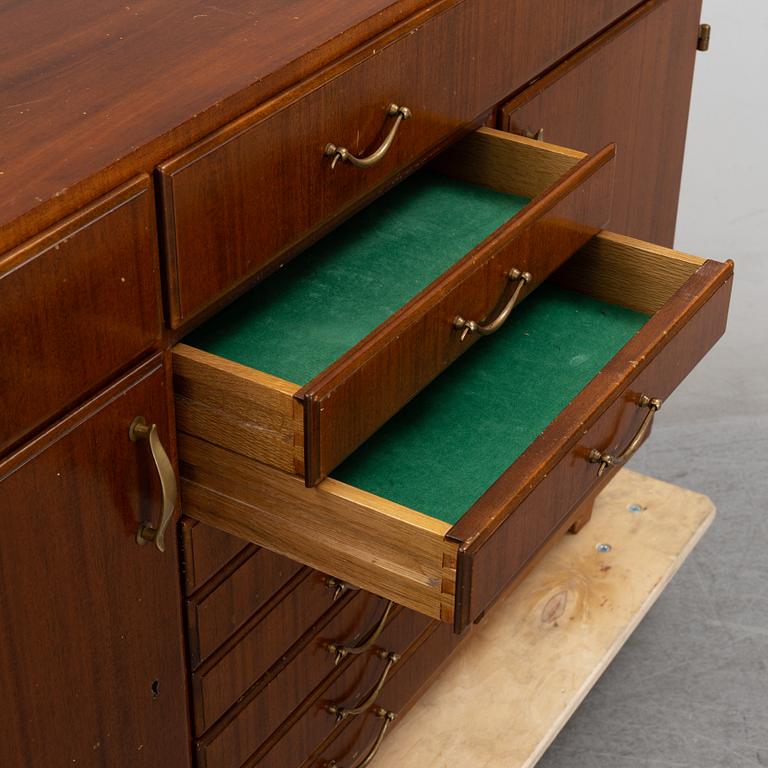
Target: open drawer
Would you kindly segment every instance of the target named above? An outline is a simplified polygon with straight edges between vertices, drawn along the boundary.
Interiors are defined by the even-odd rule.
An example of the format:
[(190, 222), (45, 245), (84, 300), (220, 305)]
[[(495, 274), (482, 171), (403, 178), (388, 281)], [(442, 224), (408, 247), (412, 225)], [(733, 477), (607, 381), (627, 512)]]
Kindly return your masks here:
[(725, 331), (733, 264), (708, 261), (606, 232), (595, 237), (513, 313), (504, 328), (462, 358), (388, 423), (330, 477), (311, 489), (296, 478), (200, 437), (181, 434), (179, 445), (185, 513), (454, 625), (459, 632), (485, 609), (545, 542), (567, 523), (574, 509), (594, 492), (647, 434), (657, 408)]
[(593, 156), (483, 128), (450, 149), (428, 168), (415, 174), (197, 330), (173, 350), (179, 430), (287, 472), (303, 476), (309, 487), (317, 484), (477, 340), (479, 333), (458, 326), (457, 318), (489, 322), (515, 298), (525, 296), (602, 227), (610, 215), (614, 148), (610, 146)]

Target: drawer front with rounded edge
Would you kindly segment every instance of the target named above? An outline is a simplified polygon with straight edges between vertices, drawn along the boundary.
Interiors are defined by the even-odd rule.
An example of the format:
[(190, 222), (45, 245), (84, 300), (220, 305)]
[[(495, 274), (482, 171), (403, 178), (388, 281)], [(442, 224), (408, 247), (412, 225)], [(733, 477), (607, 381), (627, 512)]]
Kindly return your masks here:
[(227, 569), (186, 601), (189, 657), (192, 668), (196, 667), (216, 650), (266, 604), (277, 599), (277, 593), (284, 593), (295, 582), (302, 565), (263, 548), (250, 546), (232, 565), (232, 570)]
[(443, 154), (430, 169), (411, 177), (290, 265), (191, 334), (174, 352), (178, 430), (303, 477), (310, 486), (320, 481), (424, 387), (486, 334), (503, 323), (514, 303), (528, 294), (602, 226), (610, 211), (613, 164), (612, 146), (593, 156), (483, 128)]
[(181, 435), (180, 451), (186, 513), (320, 568), (334, 567), (339, 575), (384, 596), (463, 628), (490, 603), (605, 473), (592, 450), (618, 459), (647, 432), (649, 414), (656, 414), (641, 397), (664, 400), (724, 332), (733, 266), (698, 258), (607, 233), (594, 238), (556, 277), (573, 290), (543, 286), (524, 302), (511, 325), (464, 357), (382, 429), (330, 478), (310, 489), (295, 478), (198, 439)]
[(262, 730), (257, 710), (246, 710), (238, 714), (217, 738), (200, 744), (198, 752), (207, 768), (221, 768), (232, 765), (265, 768), (281, 768), (299, 763), (320, 745), (327, 736), (345, 722), (359, 717), (378, 701), (386, 684), (399, 668), (410, 647), (433, 624), (426, 616), (398, 607), (375, 641), (363, 654), (346, 658), (303, 700), (266, 741), (260, 741)]
[(0, 455), (128, 366), (159, 341), (161, 330), (160, 281), (156, 240), (153, 196), (149, 179), (145, 175), (123, 185), (91, 205), (0, 258), (0, 390), (3, 414), (0, 423)]
[(181, 539), (182, 545), (181, 568), (184, 578), (185, 594), (190, 595), (218, 573), (240, 553), (247, 547), (248, 543), (236, 537), (187, 517), (181, 517)]
[(434, 678), (453, 651), (469, 634), (455, 635), (447, 625), (432, 625), (404, 655), (400, 668), (395, 671), (375, 703), (361, 717), (351, 721), (343, 730), (332, 735), (300, 768), (351, 768), (362, 765), (366, 759), (375, 757), (379, 746), (396, 722), (400, 720)]
[[(195, 669), (191, 679), (195, 727), (196, 733), (201, 734), (215, 723), (229, 708), (258, 682), (276, 674), (306, 639), (316, 633), (318, 624), (338, 609), (342, 597), (349, 590), (337, 588), (338, 582), (316, 571), (306, 569), (291, 580), (250, 618), (224, 645)], [(352, 626), (349, 632), (363, 631), (369, 624), (368, 614), (363, 610), (356, 620), (360, 626)], [(374, 606), (369, 609), (374, 613), (380, 599), (371, 596)]]
[[(343, 219), (428, 154), (466, 130), (497, 103), (600, 30), (633, 3), (629, 0), (584, 4), (553, 0), (546, 15), (535, 4), (510, 3), (505, 0), (441, 0), (345, 57), (162, 164), (159, 171), (172, 327), (178, 327), (247, 278), (255, 279), (284, 262), (314, 237)], [(352, 156), (370, 160), (367, 168), (354, 167)], [(408, 108), (412, 117), (401, 121), (403, 113), (390, 107)]]

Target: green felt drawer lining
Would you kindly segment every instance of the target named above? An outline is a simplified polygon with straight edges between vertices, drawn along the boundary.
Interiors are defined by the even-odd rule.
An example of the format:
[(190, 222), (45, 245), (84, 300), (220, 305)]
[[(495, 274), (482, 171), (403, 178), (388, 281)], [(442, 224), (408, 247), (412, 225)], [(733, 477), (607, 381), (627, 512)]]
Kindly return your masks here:
[(481, 340), (332, 473), (333, 477), (451, 524), (455, 523), (497, 478), (522, 454), (533, 441), (648, 319), (647, 315), (544, 284), (515, 310), (503, 328), (492, 336)]
[(530, 202), (527, 198), (506, 194), (427, 171), (420, 171), (407, 179), (187, 337), (187, 344), (303, 386), (314, 378)]

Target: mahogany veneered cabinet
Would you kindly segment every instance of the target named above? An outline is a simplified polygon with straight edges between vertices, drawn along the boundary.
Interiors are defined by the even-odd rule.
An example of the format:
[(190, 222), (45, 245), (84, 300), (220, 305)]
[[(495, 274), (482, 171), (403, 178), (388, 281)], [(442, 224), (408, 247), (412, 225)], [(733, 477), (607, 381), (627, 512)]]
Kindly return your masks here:
[[(12, 4), (0, 11), (0, 26), (12, 30), (0, 87), (0, 516), (0, 760), (1, 766), (167, 766), (171, 768), (301, 768), (362, 764), (503, 590), (519, 581), (563, 532), (585, 525), (594, 499), (632, 447), (648, 437), (657, 409), (725, 330), (733, 266), (672, 251), (701, 0), (435, 0), (354, 0), (350, 2), (235, 0), (224, 10), (198, 0), (87, 4), (63, 2)], [(176, 501), (162, 552), (156, 532)]]
[(0, 464), (0, 519), (4, 532), (0, 557), (2, 641), (0, 645), (0, 678), (4, 695), (0, 722), (0, 755), (4, 766), (81, 765), (188, 766), (185, 669), (180, 623), (179, 590), (174, 536), (168, 537), (165, 554), (150, 545), (138, 546), (135, 537), (140, 523), (155, 520), (160, 489), (148, 444), (130, 441), (129, 427), (137, 415), (156, 425), (162, 442), (168, 446), (171, 435), (166, 406), (166, 372), (159, 358), (153, 358)]

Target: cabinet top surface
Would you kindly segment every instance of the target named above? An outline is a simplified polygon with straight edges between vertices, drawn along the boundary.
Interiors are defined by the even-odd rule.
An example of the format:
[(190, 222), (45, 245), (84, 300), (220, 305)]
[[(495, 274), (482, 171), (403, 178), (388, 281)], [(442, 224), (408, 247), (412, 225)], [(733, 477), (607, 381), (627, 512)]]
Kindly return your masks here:
[[(82, 202), (161, 160), (407, 16), (428, 3), (424, 0), (232, 0), (217, 4), (206, 0), (59, 0), (27, 0), (0, 8), (2, 63), (0, 81), (0, 251), (32, 233), (35, 227), (16, 227), (13, 222), (34, 209), (48, 209), (43, 224), (71, 211), (61, 200), (65, 191), (79, 184)], [(83, 189), (94, 174), (109, 168), (103, 187)]]

